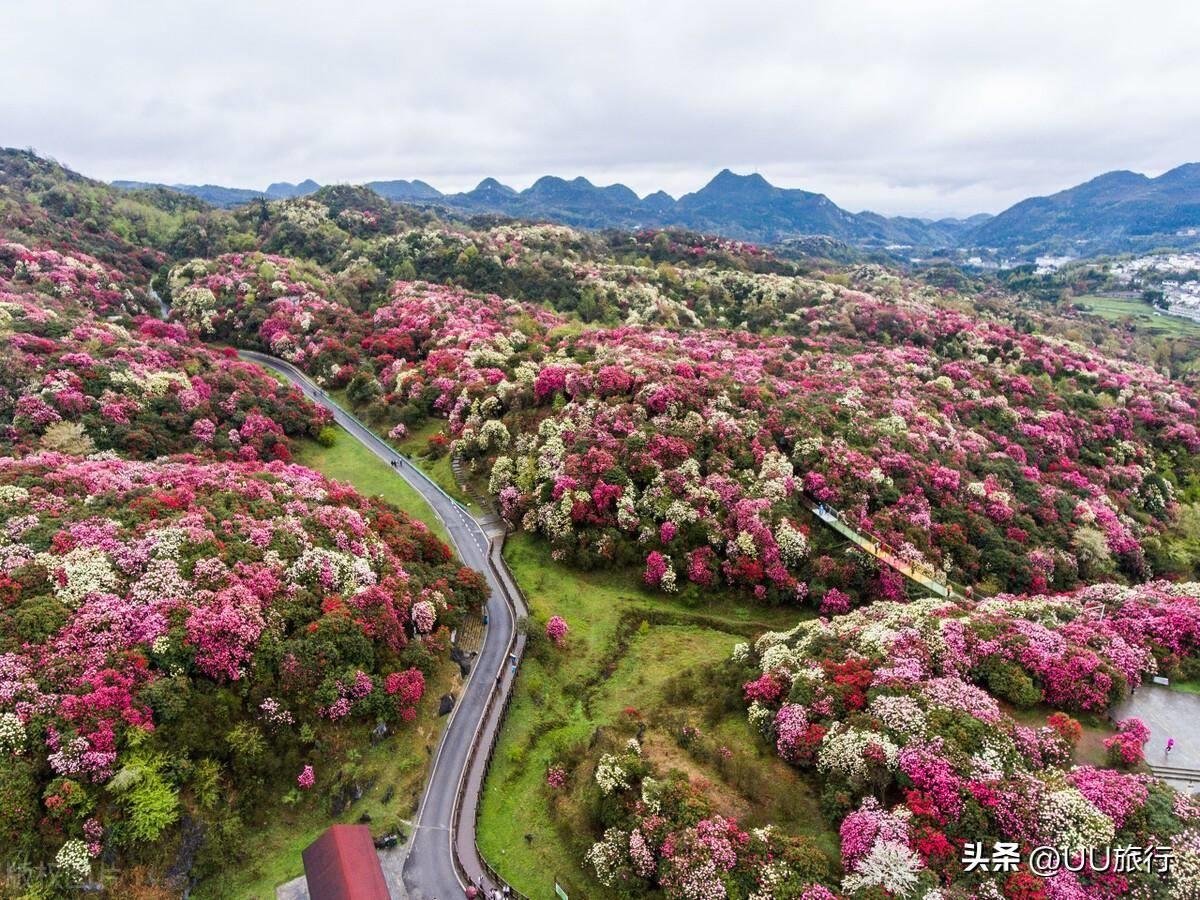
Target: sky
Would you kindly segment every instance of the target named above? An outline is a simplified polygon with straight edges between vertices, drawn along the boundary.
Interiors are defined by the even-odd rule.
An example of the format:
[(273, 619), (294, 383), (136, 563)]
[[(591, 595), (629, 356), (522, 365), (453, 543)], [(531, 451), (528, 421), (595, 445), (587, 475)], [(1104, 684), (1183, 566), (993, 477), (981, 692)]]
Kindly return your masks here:
[(0, 145), (34, 148), (91, 177), (262, 188), (274, 181), (356, 182), (418, 177), (445, 191), (469, 189), (488, 175), (522, 189), (543, 173), (626, 184), (642, 195), (661, 188), (676, 196), (701, 187), (721, 168), (760, 173), (774, 184), (822, 192), (844, 208), (929, 217), (998, 211), (1027, 196), (1052, 192), (1121, 167), (1153, 175), (1200, 157), (1200, 2), (1033, 0), (833, 0), (777, 2), (506, 0), (502, 3), (345, 0), (339, 3), (184, 0), (5, 3), (0, 60)]

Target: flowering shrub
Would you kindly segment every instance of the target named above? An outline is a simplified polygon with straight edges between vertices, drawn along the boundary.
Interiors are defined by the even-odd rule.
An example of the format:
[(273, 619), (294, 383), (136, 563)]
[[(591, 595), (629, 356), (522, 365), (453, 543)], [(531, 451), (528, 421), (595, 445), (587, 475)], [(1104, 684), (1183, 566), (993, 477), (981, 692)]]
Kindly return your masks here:
[(64, 843), (56, 855), (54, 861), (55, 868), (61, 871), (71, 884), (77, 884), (83, 881), (91, 874), (91, 859), (87, 846), (82, 840), (72, 839)]
[[(1071, 595), (996, 598), (978, 602), (927, 599), (905, 604), (880, 602), (830, 620), (804, 621), (789, 632), (767, 634), (735, 651), (734, 662), (742, 668), (750, 721), (789, 763), (820, 773), (824, 808), (839, 822), (845, 896), (918, 896), (938, 885), (972, 897), (1022, 896), (1005, 877), (960, 869), (962, 843), (1002, 841), (1087, 849), (1115, 844), (1188, 845), (1200, 834), (1200, 815), (1160, 781), (1117, 771), (1068, 766), (1081, 726), (1062, 711), (1052, 714), (1041, 728), (1015, 722), (988, 691), (1026, 689), (1054, 707), (1103, 712), (1160, 665), (1195, 656), (1200, 647), (1200, 585), (1157, 583), (1131, 588), (1100, 586)], [(1139, 763), (1148, 731), (1139, 720), (1127, 720), (1106, 744), (1120, 766)], [(1148, 896), (1185, 890), (1176, 872), (1162, 885), (1156, 874), (1131, 875), (1114, 896)], [(1083, 872), (1068, 896), (1110, 896), (1107, 875)]]
[[(661, 778), (643, 759), (635, 739), (621, 755), (603, 754), (595, 770), (599, 791), (610, 800), (597, 805), (604, 835), (586, 852), (586, 860), (600, 882), (635, 897), (656, 889), (674, 900), (787, 897), (799, 896), (829, 877), (827, 862), (817, 848), (805, 838), (790, 837), (772, 826), (746, 831), (734, 820), (714, 814), (703, 786), (691, 783), (680, 771)], [(623, 774), (619, 784), (611, 784), (609, 773), (615, 766)]]
[(1104, 745), (1108, 753), (1109, 763), (1126, 768), (1132, 768), (1144, 762), (1144, 747), (1150, 737), (1149, 729), (1139, 719), (1131, 717), (1118, 723), (1118, 733), (1105, 740)]
[(328, 414), (256, 367), (197, 343), (179, 326), (144, 317), (123, 325), (97, 314), (110, 311), (102, 299), (71, 292), (62, 297), (45, 293), (45, 285), (23, 286), (19, 279), (20, 266), (6, 273), (0, 251), (0, 317), (7, 333), (0, 345), (0, 449), (22, 454), (42, 448), (78, 453), (112, 449), (143, 458), (178, 452), (195, 452), (229, 459), (289, 459), (289, 436), (317, 435)]
[(548, 620), (546, 627), (546, 636), (556, 646), (561, 647), (564, 643), (569, 630), (567, 623), (561, 616), (555, 615)]
[[(456, 454), (480, 465), (505, 517), (548, 538), (558, 557), (583, 565), (638, 564), (647, 583), (668, 591), (720, 581), (778, 599), (813, 597), (833, 614), (864, 595), (899, 600), (904, 586), (872, 564), (818, 554), (806, 497), (837, 510), (850, 525), (891, 545), (907, 562), (972, 583), (987, 579), (1002, 588), (1034, 592), (1147, 572), (1144, 543), (1169, 527), (1176, 510), (1173, 485), (1191, 476), (1200, 442), (1197, 399), (1190, 389), (1135, 364), (944, 307), (927, 296), (877, 296), (791, 276), (737, 274), (757, 291), (792, 292), (793, 310), (776, 336), (717, 328), (678, 330), (647, 324), (578, 332), (541, 307), (416, 282), (396, 282), (387, 300), (364, 313), (341, 301), (334, 277), (292, 259), (237, 254), (178, 267), (171, 274), (177, 315), (204, 335), (249, 342), (292, 360), (326, 384), (342, 388), (380, 422), (410, 426), (431, 415), (448, 417)], [(733, 272), (701, 270), (698, 284), (730, 282)]]
[(121, 314), (131, 316), (145, 313), (145, 291), (138, 287), (136, 294), (123, 273), (84, 253), (29, 248), (19, 243), (0, 240), (0, 272), (13, 282), (12, 287), (28, 288), (45, 295), (77, 302), (103, 315)]
[(312, 765), (306, 765), (297, 777), (298, 786), (302, 789), (306, 790), (311, 788), (315, 782), (315, 775)]
[[(0, 460), (0, 585), (0, 793), (6, 798), (0, 820), (12, 851), (83, 877), (105, 834), (113, 834), (114, 852), (155, 842), (180, 819), (182, 797), (206, 791), (236, 798), (222, 816), (261, 804), (275, 777), (311, 787), (314, 769), (300, 762), (327, 742), (319, 737), (332, 729), (411, 719), (424, 691), (422, 642), (438, 641), (484, 593), (480, 577), (450, 564), (450, 551), (421, 524), (302, 467), (280, 463), (204, 462), (189, 458), (154, 463), (44, 453)], [(412, 612), (426, 609), (433, 620), (419, 626)]]

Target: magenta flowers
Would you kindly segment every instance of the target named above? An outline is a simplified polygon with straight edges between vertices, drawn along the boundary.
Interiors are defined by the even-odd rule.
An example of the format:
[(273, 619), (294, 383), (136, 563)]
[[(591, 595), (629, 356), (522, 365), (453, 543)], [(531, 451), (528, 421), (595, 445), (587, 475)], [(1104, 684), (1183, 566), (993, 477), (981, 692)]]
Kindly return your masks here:
[(561, 647), (564, 645), (569, 629), (565, 620), (560, 616), (554, 615), (547, 622), (545, 631), (548, 639), (556, 646)]

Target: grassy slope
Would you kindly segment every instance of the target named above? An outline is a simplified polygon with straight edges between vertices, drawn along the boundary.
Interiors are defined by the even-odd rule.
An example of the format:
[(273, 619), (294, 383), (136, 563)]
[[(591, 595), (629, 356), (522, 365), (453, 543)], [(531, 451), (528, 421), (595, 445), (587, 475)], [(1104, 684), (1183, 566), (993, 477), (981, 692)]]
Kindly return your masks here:
[[(276, 885), (303, 874), (301, 851), (331, 823), (357, 822), (364, 813), (370, 815), (373, 831), (381, 833), (414, 815), (431, 756), (428, 749), (435, 746), (443, 721), (437, 716), (438, 697), (459, 687), (458, 668), (444, 660), (434, 678), (430, 679), (416, 721), (377, 746), (371, 747), (366, 728), (348, 744), (349, 766), (356, 768), (358, 780), (376, 782), (360, 801), (349, 806), (337, 820), (331, 819), (320, 790), (315, 790), (299, 805), (273, 807), (259, 825), (246, 829), (255, 865), (243, 871), (232, 871), (199, 887), (194, 896), (198, 898), (242, 898), (246, 900), (267, 900), (274, 897)], [(348, 482), (365, 495), (379, 495), (427, 525), (444, 540), (448, 539), (443, 525), (426, 502), (382, 461), (339, 430), (338, 442), (327, 449), (312, 441), (300, 445), (294, 460), (339, 481)], [(390, 789), (393, 798), (385, 804), (382, 799)], [(321, 772), (317, 787), (322, 787)]]
[(1132, 319), (1140, 330), (1155, 334), (1161, 334), (1177, 337), (1200, 337), (1200, 322), (1159, 311), (1140, 299), (1092, 294), (1073, 298), (1072, 303), (1088, 313), (1113, 321), (1121, 321), (1127, 318)]
[[(482, 801), (479, 840), (484, 855), (519, 889), (536, 900), (552, 896), (555, 877), (575, 896), (606, 896), (579, 866), (591, 835), (576, 802), (580, 786), (555, 799), (557, 814), (551, 817), (545, 778), (546, 768), (574, 745), (589, 741), (598, 727), (631, 728), (622, 712), (629, 706), (646, 713), (651, 725), (645, 741), (646, 750), (663, 769), (678, 768), (711, 782), (713, 796), (752, 826), (774, 819), (786, 828), (803, 831), (812, 829), (814, 802), (802, 780), (791, 770), (757, 750), (743, 717), (722, 721), (714, 731), (736, 752), (740, 765), (768, 773), (769, 795), (747, 796), (745, 779), (740, 790), (711, 769), (695, 762), (676, 746), (665, 725), (656, 722), (664, 682), (685, 667), (725, 659), (736, 642), (763, 630), (792, 627), (800, 614), (795, 610), (757, 608), (717, 594), (709, 604), (693, 610), (642, 589), (632, 572), (576, 572), (551, 560), (544, 543), (521, 533), (510, 540), (505, 555), (536, 616), (562, 615), (571, 627), (567, 649), (552, 651), (546, 666), (534, 658), (526, 661)], [(615, 646), (623, 615), (648, 616), (622, 649)]]
[(368, 496), (379, 496), (426, 524), (443, 541), (449, 542), (448, 534), (438, 516), (415, 489), (410, 486), (385, 463), (338, 427), (338, 439), (332, 448), (325, 448), (314, 442), (304, 442), (293, 457), (295, 462), (312, 468), (333, 479), (351, 484), (361, 493)]

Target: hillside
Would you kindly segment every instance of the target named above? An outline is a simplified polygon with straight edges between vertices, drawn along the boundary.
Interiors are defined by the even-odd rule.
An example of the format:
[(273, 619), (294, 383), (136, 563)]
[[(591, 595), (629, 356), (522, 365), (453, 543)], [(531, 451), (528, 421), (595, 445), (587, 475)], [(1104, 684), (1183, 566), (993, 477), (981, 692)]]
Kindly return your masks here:
[[(822, 236), (865, 247), (900, 246), (919, 249), (987, 247), (1013, 253), (1059, 252), (1082, 255), (1141, 249), (1159, 245), (1193, 245), (1200, 239), (1183, 233), (1200, 227), (1200, 164), (1186, 164), (1154, 178), (1131, 172), (1111, 172), (1053, 195), (1025, 199), (996, 216), (981, 213), (962, 219), (932, 220), (844, 210), (823, 194), (773, 186), (758, 174), (737, 175), (726, 168), (699, 190), (676, 199), (661, 190), (641, 198), (622, 183), (599, 187), (581, 176), (570, 180), (545, 175), (521, 192), (488, 177), (472, 190), (447, 195), (421, 180), (372, 181), (366, 185), (387, 199), (463, 212), (497, 213), (518, 218), (551, 221), (588, 228), (678, 227), (758, 242), (777, 243), (801, 237)], [(228, 208), (258, 198), (283, 199), (314, 194), (319, 186), (310, 179), (298, 185), (280, 182), (262, 191), (178, 184), (170, 188)], [(113, 184), (125, 189), (167, 186), (124, 181)]]
[[(896, 243), (919, 246), (951, 246), (969, 223), (949, 219), (936, 222), (864, 212), (856, 214), (843, 210), (822, 194), (772, 186), (759, 175), (737, 175), (725, 169), (700, 190), (675, 199), (661, 190), (642, 198), (623, 184), (597, 186), (581, 176), (570, 180), (545, 175), (524, 191), (517, 191), (489, 177), (466, 193), (444, 194), (421, 180), (372, 181), (365, 185), (389, 200), (435, 206), (455, 211), (497, 213), (522, 219), (554, 221), (585, 228), (678, 227), (760, 242), (774, 242), (798, 236), (822, 235), (869, 246)], [(283, 199), (311, 195), (320, 187), (310, 180), (299, 185), (273, 184), (264, 191), (176, 184), (169, 187), (218, 206), (230, 207), (257, 199)], [(119, 180), (113, 186), (124, 189), (166, 186)]]
[[(4, 565), (0, 580), (0, 859), (3, 896), (77, 897), (81, 887), (113, 897), (245, 896), (237, 885), (275, 867), (282, 832), (319, 830), (349, 793), (413, 791), (424, 777), (426, 736), (437, 733), (437, 705), (424, 697), (426, 684), (449, 685), (448, 634), (482, 598), (481, 583), (422, 522), (290, 461), (294, 452), (337, 440), (324, 411), (259, 368), (160, 319), (148, 281), (173, 252), (188, 251), (188, 228), (234, 233), (237, 221), (176, 193), (148, 190), (125, 194), (26, 153), (6, 153), (0, 160), (0, 494)], [(365, 757), (372, 733), (388, 763)]]
[[(36, 879), (63, 895), (103, 866), (121, 897), (182, 871), (199, 879), (197, 896), (256, 895), (235, 885), (289, 869), (264, 859), (298, 817), (308, 831), (347, 815), (349, 792), (372, 790), (364, 759), (391, 758), (405, 785), (419, 785), (439, 726), (425, 684), (450, 685), (447, 636), (482, 598), (483, 586), (422, 524), (290, 461), (297, 453), (323, 467), (339, 437), (303, 395), (236, 357), (238, 346), (288, 359), (415, 463), (495, 509), (512, 529), (513, 570), (531, 601), (526, 650), (479, 821), (482, 847), (523, 892), (564, 871), (575, 896), (693, 898), (710, 881), (735, 900), (764, 896), (864, 900), (880, 896), (877, 855), (901, 861), (891, 894), (948, 884), (967, 896), (989, 880), (962, 872), (950, 850), (971, 836), (1074, 841), (1073, 821), (1100, 841), (1200, 840), (1200, 814), (1135, 767), (1149, 732), (1103, 718), (1152, 672), (1191, 678), (1200, 644), (1196, 523), (1200, 521), (1200, 395), (1145, 362), (1131, 335), (1033, 307), (987, 283), (780, 257), (755, 242), (676, 228), (596, 231), (395, 205), (370, 188), (341, 185), (223, 210), (160, 188), (121, 192), (26, 154), (6, 157), (0, 243), (0, 510), (5, 538), (0, 586), (0, 790), (5, 798), (0, 861), (32, 861)], [(695, 195), (653, 201), (713, 222), (745, 207), (775, 228), (874, 228), (815, 194), (778, 190), (761, 178), (724, 173)], [(571, 210), (601, 190), (613, 215), (645, 202), (623, 190), (544, 178), (530, 190), (540, 202)], [(411, 788), (369, 801), (392, 827), (420, 801)], [(511, 810), (533, 806), (531, 836), (514, 833)], [(485, 182), (479, 196), (525, 203), (499, 182)], [(377, 755), (370, 738), (381, 721), (390, 735)]]
[(1019, 248), (1033, 245), (1084, 254), (1149, 246), (1155, 243), (1171, 244), (1181, 231), (1200, 227), (1200, 162), (1177, 167), (1155, 178), (1128, 171), (1111, 172), (1071, 188), (1046, 197), (1031, 198), (1013, 206), (969, 233), (969, 240), (977, 245)]

